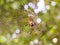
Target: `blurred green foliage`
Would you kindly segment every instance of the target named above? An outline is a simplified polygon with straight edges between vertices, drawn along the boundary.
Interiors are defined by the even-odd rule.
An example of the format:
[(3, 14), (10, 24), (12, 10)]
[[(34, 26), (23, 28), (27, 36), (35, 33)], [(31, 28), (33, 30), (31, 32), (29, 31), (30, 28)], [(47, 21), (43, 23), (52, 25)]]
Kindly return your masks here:
[[(60, 15), (60, 0), (53, 0), (54, 1), (56, 2), (56, 6), (52, 6), (51, 3), (52, 0), (47, 0), (45, 0), (45, 3), (48, 5), (50, 5), (50, 10), (47, 10), (47, 13), (44, 13), (40, 12), (37, 16), (43, 20), (41, 21), (45, 23), (45, 25), (41, 23), (40, 25), (39, 23), (37, 27), (39, 28), (35, 30), (38, 31), (38, 34), (35, 33), (33, 28), (31, 28), (28, 24), (28, 13), (25, 9), (24, 11), (24, 5), (29, 3), (30, 2), (36, 2), (37, 4), (37, 0), (0, 0), (0, 45), (29, 45), (29, 42), (35, 40), (33, 39), (38, 38), (40, 42), (41, 41), (43, 44), (44, 45), (50, 45), (51, 42), (53, 45), (60, 45), (60, 19), (56, 19), (57, 16)], [(11, 37), (12, 35), (17, 28), (19, 28), (21, 31), (20, 35), (19, 33), (16, 39), (8, 38), (7, 34), (9, 33)], [(16, 3), (15, 2), (18, 4), (18, 9), (13, 9), (12, 4)], [(58, 42), (56, 44), (52, 42), (52, 40), (54, 37), (58, 38)], [(5, 36), (6, 38), (7, 41), (5, 41)], [(33, 10), (29, 9), (30, 10), (33, 12)], [(55, 27), (53, 26), (57, 26), (57, 28)]]

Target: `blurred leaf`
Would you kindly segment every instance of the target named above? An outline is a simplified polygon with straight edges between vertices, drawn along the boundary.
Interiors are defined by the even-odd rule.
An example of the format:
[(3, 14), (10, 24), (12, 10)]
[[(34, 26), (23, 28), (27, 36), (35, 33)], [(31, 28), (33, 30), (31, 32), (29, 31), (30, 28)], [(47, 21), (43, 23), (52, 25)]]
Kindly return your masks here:
[(4, 0), (0, 0), (0, 5), (3, 5), (4, 4)]

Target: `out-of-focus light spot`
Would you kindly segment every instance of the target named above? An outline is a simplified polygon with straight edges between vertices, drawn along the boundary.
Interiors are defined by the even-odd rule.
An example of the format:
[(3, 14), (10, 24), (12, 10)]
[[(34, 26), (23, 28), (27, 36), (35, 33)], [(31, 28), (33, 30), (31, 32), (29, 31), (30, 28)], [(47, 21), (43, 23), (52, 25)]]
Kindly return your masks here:
[(50, 9), (50, 5), (46, 5), (46, 9), (49, 10)]
[(28, 10), (28, 5), (24, 5), (24, 10)]
[(38, 24), (42, 21), (41, 20), (40, 18), (37, 18), (37, 22)]
[(14, 9), (18, 9), (19, 7), (19, 6), (18, 2), (14, 2), (12, 5), (13, 10)]
[(38, 10), (39, 12), (42, 11), (41, 7), (39, 7)]
[(36, 8), (34, 3), (30, 2), (28, 5), (33, 9), (35, 9)]
[(13, 39), (17, 37), (17, 34), (14, 33), (12, 36)]
[(57, 5), (56, 4), (56, 2), (52, 1), (51, 4), (53, 6)]
[(55, 37), (52, 41), (54, 42), (52, 43), (57, 43), (58, 39), (56, 38)]
[(18, 29), (17, 28), (15, 32), (17, 33), (20, 33), (20, 30)]
[(45, 9), (43, 9), (42, 12), (45, 13), (48, 11)]
[(30, 45), (34, 45), (34, 42), (32, 41), (30, 41)]
[(56, 16), (56, 19), (59, 20), (60, 20), (60, 15)]
[(39, 11), (37, 12), (43, 11), (41, 12), (46, 13), (46, 7), (44, 1), (45, 0), (39, 0), (39, 3), (38, 1), (37, 6)]
[(37, 5), (39, 10), (41, 11), (43, 7), (40, 1), (39, 3), (38, 1)]
[(45, 5), (44, 0), (40, 0), (37, 4), (37, 6), (43, 8)]
[(53, 45), (51, 42), (49, 45)]
[(39, 9), (34, 9), (34, 11), (37, 15), (39, 13)]
[(34, 42), (34, 44), (38, 44), (39, 43), (38, 39), (35, 39)]

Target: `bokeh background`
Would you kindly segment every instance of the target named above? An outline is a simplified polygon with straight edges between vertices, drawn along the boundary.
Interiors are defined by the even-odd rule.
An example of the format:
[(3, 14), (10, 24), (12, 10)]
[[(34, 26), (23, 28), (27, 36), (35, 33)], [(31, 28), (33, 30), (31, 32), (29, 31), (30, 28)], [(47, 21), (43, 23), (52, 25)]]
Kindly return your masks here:
[[(0, 0), (0, 45), (60, 45), (60, 0)], [(35, 21), (36, 25), (33, 27), (32, 27), (28, 24), (28, 20), (29, 16), (35, 16), (35, 17), (31, 19), (35, 20), (34, 21), (31, 22), (35, 23), (33, 22)]]

